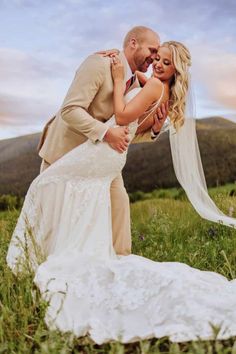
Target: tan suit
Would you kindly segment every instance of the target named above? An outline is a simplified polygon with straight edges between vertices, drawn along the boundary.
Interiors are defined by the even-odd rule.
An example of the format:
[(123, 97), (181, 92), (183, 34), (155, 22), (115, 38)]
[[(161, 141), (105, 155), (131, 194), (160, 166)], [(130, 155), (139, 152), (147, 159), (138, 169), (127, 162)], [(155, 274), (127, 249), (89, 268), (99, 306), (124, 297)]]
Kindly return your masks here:
[[(79, 68), (71, 85), (60, 110), (47, 124), (44, 129), (39, 145), (39, 154), (43, 160), (41, 171), (47, 167), (72, 149), (89, 139), (95, 142), (102, 139), (106, 132), (107, 126), (103, 124), (114, 114), (113, 105), (113, 83), (110, 66), (110, 58), (105, 58), (98, 55), (90, 55), (82, 64)], [(128, 255), (131, 251), (130, 213), (129, 206), (129, 199), (126, 191), (124, 187), (122, 176), (121, 175), (112, 182), (111, 189), (113, 243), (117, 254)], [(120, 56), (126, 68), (128, 63), (121, 52)], [(138, 85), (137, 81), (130, 89)], [(147, 134), (148, 140), (150, 140), (150, 134)], [(124, 91), (125, 89), (125, 79), (124, 81)]]

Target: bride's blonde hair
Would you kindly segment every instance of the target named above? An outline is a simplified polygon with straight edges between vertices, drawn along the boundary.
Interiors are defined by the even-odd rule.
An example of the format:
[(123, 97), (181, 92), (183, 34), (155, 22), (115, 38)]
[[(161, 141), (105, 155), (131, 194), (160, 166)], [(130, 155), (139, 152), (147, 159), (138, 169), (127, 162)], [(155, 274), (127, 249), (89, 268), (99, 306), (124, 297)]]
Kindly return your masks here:
[(176, 70), (174, 77), (170, 85), (170, 94), (169, 115), (171, 122), (177, 131), (184, 123), (184, 118), (186, 103), (187, 92), (189, 87), (189, 68), (191, 65), (191, 56), (189, 51), (181, 42), (174, 41), (163, 42), (162, 46), (169, 48), (171, 52), (172, 60), (174, 66)]

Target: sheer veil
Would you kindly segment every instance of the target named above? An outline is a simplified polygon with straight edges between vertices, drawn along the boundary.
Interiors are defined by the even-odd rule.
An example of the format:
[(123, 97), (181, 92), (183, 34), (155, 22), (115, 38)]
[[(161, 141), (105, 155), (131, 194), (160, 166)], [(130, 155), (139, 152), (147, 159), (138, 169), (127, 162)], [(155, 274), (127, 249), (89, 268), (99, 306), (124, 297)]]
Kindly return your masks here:
[(230, 217), (222, 213), (215, 204), (208, 194), (206, 182), (201, 160), (196, 131), (195, 110), (195, 102), (191, 85), (190, 87), (187, 99), (185, 122), (183, 126), (176, 132), (175, 128), (171, 125), (169, 131), (169, 135), (173, 164), (176, 176), (180, 184), (185, 191), (192, 205), (202, 218), (236, 228), (236, 219)]

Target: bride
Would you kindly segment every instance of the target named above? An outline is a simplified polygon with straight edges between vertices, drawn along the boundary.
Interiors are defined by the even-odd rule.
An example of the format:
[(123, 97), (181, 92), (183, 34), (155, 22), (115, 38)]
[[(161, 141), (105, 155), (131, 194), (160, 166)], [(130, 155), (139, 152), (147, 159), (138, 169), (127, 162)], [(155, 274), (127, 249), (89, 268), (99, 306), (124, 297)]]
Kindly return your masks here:
[[(221, 327), (217, 338), (225, 338), (236, 335), (236, 281), (229, 281), (218, 273), (200, 271), (178, 262), (155, 262), (135, 255), (116, 256), (112, 244), (110, 189), (111, 181), (121, 172), (126, 160), (126, 153), (119, 154), (103, 141), (97, 144), (87, 141), (58, 160), (34, 180), (29, 189), (8, 250), (7, 261), (12, 270), (16, 273), (30, 267), (35, 273), (34, 281), (39, 288), (44, 299), (49, 301), (45, 320), (49, 328), (64, 331), (71, 331), (77, 336), (90, 335), (93, 340), (99, 344), (112, 340), (119, 340), (125, 343), (147, 338), (169, 336), (172, 341), (183, 341), (201, 338), (208, 339), (213, 337), (213, 326)], [(170, 99), (170, 112), (172, 147), (176, 144), (176, 150), (181, 151), (178, 137), (186, 125), (184, 114), (188, 87), (188, 69), (190, 65), (190, 54), (186, 47), (177, 42), (167, 42), (159, 49), (157, 59), (153, 65), (153, 77), (141, 88), (132, 90), (125, 103), (123, 99), (123, 68), (116, 55), (112, 61), (112, 71), (114, 82), (114, 98), (115, 116), (106, 123), (110, 126), (129, 124), (131, 139), (137, 130), (146, 129), (153, 125), (153, 116), (158, 105)], [(192, 201), (199, 213), (203, 203), (210, 220), (217, 218), (228, 224), (236, 221), (225, 217), (218, 211), (199, 182), (201, 200), (195, 192)], [(177, 154), (173, 158), (178, 176), (181, 181), (181, 164)], [(188, 174), (185, 170), (184, 188), (188, 190)], [(190, 170), (191, 181), (194, 190), (195, 181)]]

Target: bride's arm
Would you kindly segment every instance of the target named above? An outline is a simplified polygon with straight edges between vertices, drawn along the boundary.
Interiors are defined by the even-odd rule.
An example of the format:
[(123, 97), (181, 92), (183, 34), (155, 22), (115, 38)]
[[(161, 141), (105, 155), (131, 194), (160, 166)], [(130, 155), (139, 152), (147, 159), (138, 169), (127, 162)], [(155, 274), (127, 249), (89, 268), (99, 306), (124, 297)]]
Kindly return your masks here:
[(147, 83), (148, 79), (145, 74), (139, 71), (136, 71), (135, 74), (136, 74), (140, 84), (141, 84), (142, 87)]
[(114, 110), (117, 124), (122, 125), (126, 125), (137, 119), (139, 117), (149, 108), (151, 104), (157, 100), (161, 96), (162, 88), (162, 83), (158, 79), (154, 78), (149, 79), (146, 84), (135, 97), (131, 99), (132, 100), (127, 103), (126, 104), (123, 95), (124, 94), (123, 90), (124, 70), (123, 66), (120, 61), (119, 58), (115, 57), (112, 63), (112, 73), (114, 84), (114, 92), (113, 96), (114, 104)]

